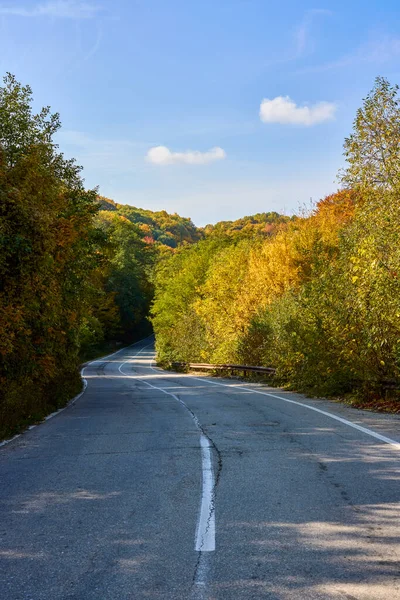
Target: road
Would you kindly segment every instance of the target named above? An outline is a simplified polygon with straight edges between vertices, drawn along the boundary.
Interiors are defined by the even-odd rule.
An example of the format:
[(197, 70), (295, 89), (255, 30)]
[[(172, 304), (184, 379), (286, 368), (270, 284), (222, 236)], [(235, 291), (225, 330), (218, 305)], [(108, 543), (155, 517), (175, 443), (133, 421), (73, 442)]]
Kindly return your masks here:
[(274, 388), (232, 380), (168, 373), (155, 368), (153, 346), (143, 342), (85, 367), (86, 391), (74, 404), (0, 449), (1, 510), (0, 515), (1, 600), (109, 600), (174, 599), (369, 600), (400, 600), (399, 555), (400, 527), (400, 417), (369, 413), (324, 400), (315, 400)]

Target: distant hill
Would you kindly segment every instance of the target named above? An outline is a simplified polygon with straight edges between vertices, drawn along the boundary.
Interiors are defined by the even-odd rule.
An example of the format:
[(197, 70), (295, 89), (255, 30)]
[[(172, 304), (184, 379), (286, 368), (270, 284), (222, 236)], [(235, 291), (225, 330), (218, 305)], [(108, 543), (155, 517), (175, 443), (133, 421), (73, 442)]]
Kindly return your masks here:
[(230, 236), (251, 237), (255, 236), (265, 237), (270, 235), (281, 225), (293, 219), (293, 217), (283, 216), (276, 212), (265, 212), (243, 217), (234, 221), (221, 221), (215, 224), (206, 225), (203, 230), (206, 236)]
[(174, 248), (183, 243), (193, 244), (204, 237), (203, 231), (195, 226), (190, 218), (182, 217), (176, 213), (170, 214), (164, 210), (160, 211), (153, 211), (124, 204), (119, 204), (110, 199), (100, 196), (98, 198), (102, 210), (117, 212), (139, 227), (143, 233), (146, 243), (153, 243)]
[(221, 221), (215, 224), (209, 224), (202, 228), (196, 227), (190, 218), (182, 217), (176, 213), (172, 214), (165, 211), (153, 211), (124, 204), (119, 204), (110, 199), (100, 196), (98, 200), (102, 210), (116, 212), (138, 226), (142, 232), (146, 242), (166, 246), (173, 249), (184, 243), (193, 244), (206, 237), (266, 237), (271, 235), (282, 225), (295, 218), (281, 215), (276, 212), (265, 212), (243, 217), (234, 221)]

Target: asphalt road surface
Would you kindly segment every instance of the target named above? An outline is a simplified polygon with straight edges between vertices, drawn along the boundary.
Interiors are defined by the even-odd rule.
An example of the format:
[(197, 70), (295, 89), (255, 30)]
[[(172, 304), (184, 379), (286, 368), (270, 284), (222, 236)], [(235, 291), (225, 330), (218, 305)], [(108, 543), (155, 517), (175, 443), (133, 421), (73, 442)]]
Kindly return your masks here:
[(288, 600), (400, 600), (399, 546), (400, 536), (400, 419), (396, 416), (374, 414), (260, 385), (225, 379), (168, 373), (155, 369), (153, 347), (143, 342), (85, 367), (86, 391), (73, 405), (0, 448), (1, 507), (0, 520), (1, 600), (255, 599)]

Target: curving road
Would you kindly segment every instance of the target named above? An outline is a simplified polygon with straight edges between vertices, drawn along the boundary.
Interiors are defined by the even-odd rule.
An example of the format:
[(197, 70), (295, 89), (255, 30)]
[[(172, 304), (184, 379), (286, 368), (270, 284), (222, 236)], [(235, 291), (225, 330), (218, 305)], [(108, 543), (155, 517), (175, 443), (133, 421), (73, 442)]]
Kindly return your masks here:
[(400, 600), (399, 554), (400, 528), (400, 417), (388, 415), (378, 415), (276, 389), (236, 381), (162, 372), (153, 366), (153, 345), (143, 342), (85, 367), (86, 391), (74, 404), (0, 449), (1, 506), (0, 511), (0, 600), (17, 600), (266, 599), (277, 600)]

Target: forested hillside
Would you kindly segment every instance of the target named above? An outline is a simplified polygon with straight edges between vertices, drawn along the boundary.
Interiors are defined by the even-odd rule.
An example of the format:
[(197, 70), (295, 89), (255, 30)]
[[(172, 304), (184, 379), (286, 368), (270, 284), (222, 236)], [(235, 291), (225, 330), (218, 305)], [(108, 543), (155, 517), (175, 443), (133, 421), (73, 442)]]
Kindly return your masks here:
[(347, 165), (341, 174), (341, 190), (321, 200), (309, 214), (289, 218), (270, 211), (197, 229), (189, 218), (119, 204), (85, 188), (79, 165), (63, 156), (53, 139), (61, 120), (46, 107), (38, 115), (32, 112), (32, 90), (7, 74), (0, 95), (0, 435), (7, 435), (62, 405), (81, 388), (78, 364), (118, 343), (129, 343), (151, 332), (150, 309), (159, 360), (165, 364), (176, 361), (238, 362), (277, 367), (277, 382), (317, 394), (357, 393), (361, 397), (382, 397), (388, 385), (398, 386), (400, 375), (400, 109), (397, 88), (380, 77), (356, 116), (353, 132), (343, 143)]
[(275, 212), (265, 212), (243, 217), (235, 221), (221, 221), (215, 224), (206, 225), (204, 229), (204, 234), (208, 237), (219, 237), (223, 236), (236, 237), (266, 237), (272, 235), (280, 225), (286, 223), (290, 220), (294, 220), (296, 217), (290, 218), (279, 214)]
[(26, 423), (34, 421), (63, 404), (81, 388), (78, 366), (82, 360), (105, 352), (116, 343), (127, 343), (151, 333), (151, 325), (148, 319), (149, 307), (153, 297), (152, 275), (155, 263), (160, 256), (169, 255), (181, 244), (190, 244), (204, 236), (189, 219), (162, 211), (157, 213), (115, 203), (98, 195), (97, 190), (86, 190), (81, 175), (81, 168), (60, 153), (52, 137), (61, 126), (58, 113), (52, 114), (48, 106), (38, 114), (32, 113), (32, 92), (29, 86), (23, 86), (8, 74), (0, 91), (0, 428), (0, 437), (11, 433)]
[[(400, 345), (400, 108), (397, 86), (391, 86), (384, 78), (378, 78), (373, 89), (357, 113), (352, 134), (343, 142), (347, 165), (340, 175), (341, 190), (320, 201), (311, 214), (290, 220), (277, 216), (268, 236), (240, 234), (249, 226), (237, 227), (225, 223), (209, 228), (208, 237), (194, 246), (182, 249), (157, 267), (153, 319), (159, 360), (164, 363), (175, 361), (235, 362), (277, 367), (277, 382), (316, 394), (335, 394), (352, 393), (364, 398), (383, 397), (389, 385), (399, 385)], [(265, 230), (265, 226), (256, 223), (256, 231)]]
[(182, 217), (176, 213), (172, 214), (167, 213), (165, 210), (156, 212), (127, 205), (118, 204), (109, 199), (100, 196), (99, 201), (101, 209), (107, 211), (117, 211), (120, 215), (125, 217), (130, 221), (138, 226), (142, 235), (147, 243), (174, 248), (183, 243), (194, 243), (203, 238), (203, 232), (192, 223), (191, 219)]

